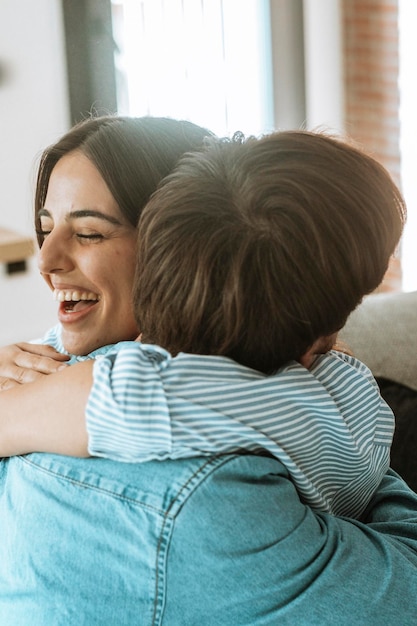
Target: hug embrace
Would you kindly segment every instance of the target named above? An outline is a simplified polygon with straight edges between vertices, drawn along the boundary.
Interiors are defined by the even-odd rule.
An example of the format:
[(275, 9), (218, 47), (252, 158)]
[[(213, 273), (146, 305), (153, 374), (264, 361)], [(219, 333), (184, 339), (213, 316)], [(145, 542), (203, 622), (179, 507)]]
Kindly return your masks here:
[[(67, 150), (56, 151), (36, 196), (41, 269), (49, 286), (58, 293), (60, 324), (44, 339), (76, 363), (67, 367), (44, 346), (25, 344), (8, 348), (9, 361), (1, 370), (10, 387), (0, 394), (1, 425), (2, 483), (0, 505), (3, 542), (0, 546), (0, 614), (21, 625), (30, 613), (31, 623), (206, 624), (334, 624), (336, 606), (345, 607), (337, 616), (337, 624), (412, 624), (417, 608), (414, 590), (417, 571), (417, 497), (388, 466), (394, 419), (368, 369), (356, 359), (337, 350), (336, 337), (352, 310), (380, 283), (402, 232), (406, 211), (400, 194), (383, 167), (352, 144), (322, 133), (278, 132), (259, 138), (220, 140), (192, 124), (193, 137), (150, 189), (135, 218), (128, 220), (118, 186), (141, 180), (142, 168), (119, 170), (132, 135), (103, 143), (105, 131), (115, 127), (119, 138), (135, 122), (124, 118), (85, 121), (64, 139), (84, 138)], [(28, 384), (15, 385), (12, 373), (23, 357)], [(149, 154), (144, 137), (132, 151)], [(187, 130), (172, 120), (168, 123), (184, 137)], [(166, 141), (161, 140), (161, 156), (167, 154)], [(142, 124), (167, 124), (146, 119)]]

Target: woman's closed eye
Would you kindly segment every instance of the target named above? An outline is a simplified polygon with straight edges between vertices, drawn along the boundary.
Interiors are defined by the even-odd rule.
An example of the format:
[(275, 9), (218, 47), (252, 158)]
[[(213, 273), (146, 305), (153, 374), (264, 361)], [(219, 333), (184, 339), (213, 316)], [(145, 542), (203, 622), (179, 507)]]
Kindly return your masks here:
[(104, 239), (105, 238), (103, 234), (95, 232), (96, 233), (76, 233), (76, 237), (81, 240), (94, 241), (99, 241)]
[[(101, 233), (95, 231), (93, 232), (75, 232), (73, 235), (77, 238), (82, 241), (101, 241), (106, 237)], [(53, 229), (40, 228), (36, 230), (37, 236), (45, 240), (49, 234), (50, 235)]]

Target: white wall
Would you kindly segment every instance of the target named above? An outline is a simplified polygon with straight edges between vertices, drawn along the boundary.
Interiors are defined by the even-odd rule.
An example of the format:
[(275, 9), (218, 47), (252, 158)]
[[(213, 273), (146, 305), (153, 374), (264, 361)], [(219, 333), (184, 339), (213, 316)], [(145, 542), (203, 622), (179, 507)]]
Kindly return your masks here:
[[(42, 149), (55, 140), (69, 128), (63, 28), (61, 4), (58, 0), (1, 0), (0, 5), (0, 226), (11, 228), (24, 234), (33, 234), (32, 205), (36, 161)], [(56, 306), (37, 271), (35, 258), (29, 262), (29, 271), (20, 275), (6, 276), (3, 266), (0, 270), (0, 345), (38, 336), (56, 321)]]

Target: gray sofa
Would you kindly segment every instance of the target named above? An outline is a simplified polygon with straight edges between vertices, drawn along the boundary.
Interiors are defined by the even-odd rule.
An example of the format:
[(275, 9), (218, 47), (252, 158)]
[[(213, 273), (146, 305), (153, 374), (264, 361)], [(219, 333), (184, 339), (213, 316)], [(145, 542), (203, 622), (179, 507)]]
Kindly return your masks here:
[(377, 380), (382, 395), (393, 410), (396, 418), (396, 426), (391, 455), (391, 465), (407, 482), (417, 492), (417, 292), (406, 293), (378, 294), (367, 296), (359, 307), (352, 313), (339, 336), (341, 340), (347, 344), (355, 356), (368, 365)]

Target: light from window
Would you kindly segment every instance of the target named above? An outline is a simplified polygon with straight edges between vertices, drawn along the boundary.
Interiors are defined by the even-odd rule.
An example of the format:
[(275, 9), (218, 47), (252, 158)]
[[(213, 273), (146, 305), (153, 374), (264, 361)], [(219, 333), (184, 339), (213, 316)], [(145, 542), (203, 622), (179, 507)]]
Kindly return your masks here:
[(269, 3), (265, 0), (165, 0), (112, 0), (113, 30), (118, 49), (116, 64), (118, 87), (118, 113), (137, 116), (150, 115), (187, 119), (209, 128), (219, 135), (228, 137), (238, 130), (245, 133), (258, 135), (273, 130), (272, 82)]

